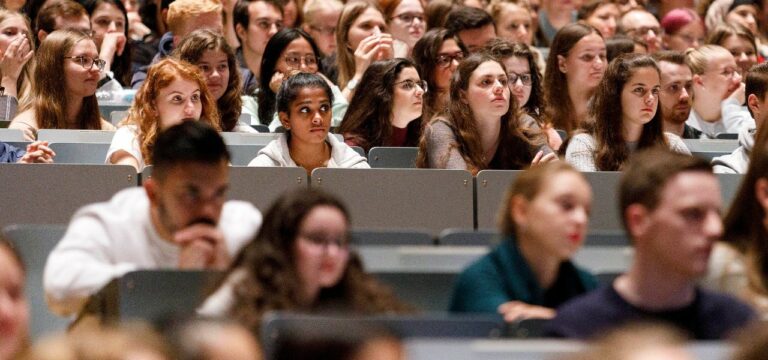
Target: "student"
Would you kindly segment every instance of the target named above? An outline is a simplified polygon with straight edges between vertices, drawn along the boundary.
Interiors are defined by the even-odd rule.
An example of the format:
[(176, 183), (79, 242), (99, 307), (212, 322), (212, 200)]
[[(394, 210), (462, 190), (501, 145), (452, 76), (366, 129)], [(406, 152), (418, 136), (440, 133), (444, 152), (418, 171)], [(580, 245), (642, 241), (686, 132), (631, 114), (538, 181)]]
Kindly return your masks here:
[(30, 317), (29, 306), (25, 293), (25, 284), (26, 272), (25, 267), (19, 255), (9, 242), (0, 236), (0, 275), (0, 304), (2, 304), (2, 311), (0, 311), (0, 324), (2, 324), (0, 342), (0, 359), (13, 359), (20, 358), (30, 345), (29, 338), (29, 321)]
[(346, 143), (351, 146), (361, 146), (367, 153), (372, 147), (385, 146), (417, 146), (421, 134), (422, 120), (423, 95), (429, 90), (426, 82), (420, 78), (413, 63), (408, 59), (397, 58), (390, 60), (378, 61), (371, 64), (361, 80), (366, 92), (356, 92), (352, 99), (349, 109), (337, 130), (338, 133), (343, 134)]
[(29, 107), (14, 118), (9, 128), (23, 130), (26, 141), (36, 140), (38, 129), (78, 129), (115, 130), (113, 125), (101, 118), (96, 97), (99, 74), (104, 65), (103, 60), (99, 59), (95, 42), (86, 34), (62, 30), (48, 35), (37, 51), (36, 68), (34, 72), (34, 84), (32, 94), (32, 101)]
[[(738, 134), (739, 147), (730, 154), (719, 156), (712, 160), (713, 169), (715, 173), (724, 173), (745, 174), (749, 166), (750, 158), (753, 148), (755, 147), (756, 139), (760, 138), (759, 134), (768, 117), (768, 102), (766, 102), (768, 89), (768, 64), (765, 63), (755, 66), (747, 73), (746, 82), (745, 93), (747, 97), (747, 104), (749, 111), (755, 122), (755, 126), (748, 126), (742, 127)], [(764, 145), (759, 143), (758, 148)]]
[(57, 30), (68, 30), (91, 35), (91, 29), (89, 16), (85, 9), (80, 3), (70, 0), (54, 0), (45, 3), (37, 14), (34, 24), (35, 24), (36, 45), (39, 45), (48, 35)]
[(309, 0), (304, 4), (303, 15), (304, 22), (301, 28), (312, 37), (323, 57), (328, 57), (333, 55), (336, 51), (336, 27), (344, 5), (338, 0)]
[(370, 168), (365, 158), (360, 155), (329, 132), (334, 96), (326, 80), (318, 75), (305, 73), (299, 73), (283, 81), (277, 96), (277, 111), (280, 121), (286, 132), (263, 148), (247, 166), (264, 166), (303, 167), (309, 175), (317, 167), (342, 168)]
[(577, 21), (577, 14), (576, 7), (578, 3), (574, 2), (565, 2), (554, 0), (541, 0), (541, 7), (538, 20), (539, 30), (542, 34), (542, 46), (554, 43), (554, 38), (558, 32), (568, 25)]
[(23, 106), (31, 101), (32, 77), (32, 70), (34, 63), (32, 59), (34, 55), (32, 33), (28, 20), (23, 14), (5, 9), (0, 9), (0, 53), (2, 57), (0, 61), (0, 85), (3, 89), (0, 99), (0, 120), (9, 121), (15, 117), (19, 104)]
[(740, 69), (740, 74), (746, 74), (752, 66), (758, 63), (757, 53), (758, 55), (757, 44), (754, 35), (747, 29), (737, 24), (723, 24), (712, 30), (707, 39), (707, 44), (720, 45), (732, 54)]
[(557, 129), (566, 131), (569, 135), (587, 120), (588, 104), (602, 78), (607, 65), (606, 58), (606, 49), (604, 40), (596, 29), (587, 25), (577, 23), (564, 26), (557, 34), (552, 42), (548, 58), (544, 80), (544, 97), (548, 107), (545, 114), (548, 120)]
[(632, 152), (639, 149), (657, 146), (665, 146), (676, 152), (690, 155), (690, 152), (678, 136), (663, 132), (661, 113), (658, 109), (658, 103), (660, 88), (660, 72), (657, 64), (649, 55), (629, 54), (620, 56), (610, 64), (596, 93), (590, 111), (592, 122), (585, 127), (585, 131), (577, 134), (570, 139), (566, 151), (565, 160), (581, 171), (620, 171)]
[(266, 312), (279, 310), (319, 313), (328, 311), (370, 315), (375, 314), (401, 312), (406, 309), (390, 292), (364, 271), (362, 262), (349, 243), (350, 216), (345, 206), (334, 197), (318, 191), (305, 189), (282, 194), (265, 213), (263, 226), (255, 237), (237, 256), (219, 287), (204, 303), (198, 312), (208, 316), (226, 316), (243, 324), (254, 330), (258, 330), (263, 316)]
[(450, 100), (450, 86), (451, 78), (461, 60), (468, 55), (468, 52), (457, 36), (449, 34), (447, 30), (440, 28), (429, 30), (415, 45), (413, 51), (413, 60), (421, 78), (427, 82), (428, 91), (423, 96), (423, 114), (422, 121), (425, 125), (435, 115), (447, 111)]
[(617, 33), (618, 22), (621, 15), (618, 5), (614, 2), (609, 0), (590, 0), (580, 7), (577, 14), (577, 19), (597, 29), (606, 40), (611, 38)]
[(744, 86), (739, 68), (732, 54), (722, 47), (715, 45), (706, 45), (694, 50), (687, 50), (686, 55), (686, 61), (693, 73), (693, 86), (694, 92), (692, 110), (686, 123), (690, 126), (702, 132), (702, 137), (713, 138), (720, 133), (738, 133), (743, 126), (749, 126), (755, 123), (742, 108), (744, 101)]
[(419, 148), (416, 166), (424, 168), (439, 168), (468, 170), (474, 174), (484, 169), (521, 169), (533, 164), (555, 160), (556, 156), (545, 144), (546, 138), (536, 131), (523, 132), (515, 103), (511, 98), (507, 75), (503, 64), (490, 55), (482, 53), (473, 55), (461, 62), (454, 75), (451, 84), (451, 101), (448, 112), (444, 115), (436, 117), (426, 124)]
[(622, 14), (620, 21), (619, 28), (622, 33), (631, 37), (634, 39), (646, 44), (648, 53), (652, 54), (662, 49), (661, 26), (659, 22), (653, 14), (643, 9), (634, 9)]
[(186, 121), (166, 129), (157, 136), (155, 145), (152, 149), (153, 169), (152, 177), (143, 181), (143, 186), (128, 188), (117, 193), (109, 201), (85, 206), (76, 212), (65, 234), (48, 257), (43, 278), (47, 301), (51, 310), (58, 314), (67, 315), (77, 313), (90, 297), (111, 280), (131, 271), (145, 269), (200, 269), (223, 270), (229, 266), (232, 258), (255, 233), (261, 222), (261, 213), (248, 202), (227, 200), (230, 154), (214, 127), (199, 121)]
[(145, 166), (153, 164), (152, 154), (158, 134), (163, 130), (182, 122), (199, 120), (208, 123), (219, 131), (220, 127), (219, 117), (215, 102), (208, 90), (204, 80), (196, 67), (188, 63), (171, 58), (167, 58), (150, 67), (146, 81), (139, 90), (125, 120), (121, 122), (120, 127), (113, 138), (106, 157), (106, 164), (131, 165), (140, 172)]
[(488, 13), (481, 9), (465, 6), (460, 6), (449, 13), (445, 23), (445, 26), (449, 33), (458, 37), (466, 47), (471, 54), (480, 51), (486, 44), (489, 41), (497, 36), (493, 19)]
[(90, 17), (94, 40), (99, 50), (99, 57), (105, 61), (100, 87), (113, 79), (120, 85), (130, 86), (132, 61), (130, 40), (128, 36), (128, 20), (126, 10), (121, 0), (86, 0), (84, 5)]
[(751, 321), (755, 316), (749, 307), (730, 297), (698, 288), (696, 280), (706, 274), (711, 248), (722, 234), (723, 228), (720, 214), (722, 206), (718, 182), (706, 160), (670, 152), (664, 149), (655, 148), (638, 153), (630, 159), (620, 181), (618, 194), (620, 213), (627, 234), (634, 246), (634, 259), (628, 270), (609, 285), (570, 301), (557, 309), (557, 316), (546, 325), (546, 334), (571, 338), (587, 339), (634, 321), (659, 321), (678, 327), (696, 340), (714, 340), (723, 339)]
[(215, 101), (221, 122), (222, 131), (234, 132), (257, 133), (250, 125), (239, 122), (243, 104), (241, 97), (242, 87), (240, 74), (237, 70), (237, 62), (235, 54), (222, 35), (207, 29), (195, 31), (185, 37), (173, 53), (175, 57), (195, 65), (201, 70), (206, 82), (207, 87), (213, 100)]
[(659, 94), (659, 110), (662, 116), (663, 130), (685, 139), (699, 139), (703, 133), (686, 124), (692, 107), (693, 85), (693, 76), (690, 68), (686, 62), (686, 56), (680, 52), (666, 50), (655, 53), (652, 57), (657, 61), (660, 71), (661, 88)]
[(497, 37), (513, 43), (521, 43), (532, 46), (534, 34), (532, 24), (533, 20), (531, 14), (529, 5), (527, 1), (502, 1), (499, 0), (491, 2), (486, 11), (492, 16)]
[(424, 35), (426, 28), (424, 9), (420, 0), (379, 0), (380, 6), (386, 19), (389, 30), (393, 37), (395, 48), (394, 57), (410, 58), (414, 46), (419, 39)]
[(509, 187), (498, 216), (500, 229), (504, 237), (503, 242), (491, 252), (472, 264), (458, 277), (451, 302), (450, 312), (500, 313), (508, 323), (528, 318), (552, 318), (555, 314), (554, 309), (566, 301), (597, 287), (597, 280), (590, 274), (576, 267), (570, 260), (585, 240), (592, 201), (591, 188), (583, 175), (564, 162), (554, 162), (531, 168), (519, 175)]
[(663, 47), (668, 50), (683, 52), (690, 48), (697, 48), (704, 44), (705, 31), (703, 22), (696, 12), (688, 8), (678, 8), (672, 10), (663, 17), (660, 25), (663, 31), (662, 40)]
[(245, 0), (237, 1), (233, 12), (236, 34), (241, 45), (237, 53), (241, 67), (243, 82), (243, 95), (254, 95), (258, 87), (259, 78), (266, 45), (273, 35), (283, 28), (283, 2), (276, 0)]

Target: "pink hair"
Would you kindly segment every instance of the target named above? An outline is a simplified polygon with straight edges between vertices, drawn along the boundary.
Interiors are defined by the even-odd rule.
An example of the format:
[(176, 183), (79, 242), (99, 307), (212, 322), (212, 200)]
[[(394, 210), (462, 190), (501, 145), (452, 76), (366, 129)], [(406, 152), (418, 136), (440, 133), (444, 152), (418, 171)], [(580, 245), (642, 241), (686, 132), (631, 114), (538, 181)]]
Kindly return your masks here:
[(700, 17), (692, 10), (688, 8), (678, 8), (670, 11), (664, 16), (661, 22), (661, 26), (666, 34), (674, 34), (681, 28), (695, 21), (701, 21)]

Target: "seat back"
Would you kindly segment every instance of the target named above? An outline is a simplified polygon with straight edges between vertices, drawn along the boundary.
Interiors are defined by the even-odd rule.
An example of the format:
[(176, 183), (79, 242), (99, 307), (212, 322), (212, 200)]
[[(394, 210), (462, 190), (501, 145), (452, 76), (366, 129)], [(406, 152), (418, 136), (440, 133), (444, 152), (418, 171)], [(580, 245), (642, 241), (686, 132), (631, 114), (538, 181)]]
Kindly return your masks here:
[(306, 171), (302, 168), (280, 167), (240, 167), (234, 166), (230, 168), (230, 183), (229, 198), (234, 199), (248, 201), (252, 203), (264, 213), (276, 198), (285, 192), (295, 189), (308, 187), (308, 181)]
[(416, 159), (418, 152), (418, 147), (374, 147), (369, 150), (368, 157), (368, 161), (372, 168), (416, 168)]
[(264, 145), (227, 145), (231, 158), (231, 164), (234, 166), (247, 166), (257, 155), (260, 150), (266, 146)]
[(7, 142), (23, 142), (28, 141), (24, 137), (22, 130), (16, 129), (0, 128), (0, 141)]
[(40, 129), (38, 132), (38, 139), (52, 143), (93, 143), (110, 144), (115, 133), (115, 131), (102, 130), (84, 130), (62, 129)]
[(106, 156), (109, 150), (110, 143), (53, 143), (49, 145), (56, 154), (54, 162), (58, 164), (91, 164), (95, 165), (100, 164), (105, 164)]

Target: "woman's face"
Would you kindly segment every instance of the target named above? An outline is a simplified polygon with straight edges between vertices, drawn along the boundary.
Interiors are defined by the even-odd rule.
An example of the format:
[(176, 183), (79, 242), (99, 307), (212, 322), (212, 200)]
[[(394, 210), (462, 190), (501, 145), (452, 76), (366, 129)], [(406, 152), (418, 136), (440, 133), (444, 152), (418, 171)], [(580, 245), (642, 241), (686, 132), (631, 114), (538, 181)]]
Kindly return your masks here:
[(721, 56), (712, 58), (707, 66), (706, 71), (700, 75), (694, 75), (694, 90), (696, 98), (702, 100), (719, 102), (725, 99), (740, 87), (741, 80), (740, 69), (732, 55), (728, 54)]
[(20, 37), (27, 38), (28, 34), (28, 29), (25, 22), (21, 16), (10, 16), (0, 23), (0, 57), (13, 41)]
[(323, 88), (316, 87), (305, 87), (300, 89), (297, 97), (289, 106), (289, 113), (280, 112), (279, 115), (283, 127), (290, 131), (291, 135), (291, 142), (295, 141), (306, 144), (321, 144), (325, 141), (330, 128), (332, 112), (332, 105), (328, 95)]
[(623, 87), (621, 95), (622, 119), (623, 124), (641, 126), (649, 122), (655, 116), (658, 106), (660, 86), (660, 79), (658, 71), (651, 67), (643, 67), (635, 70)]
[(409, 121), (419, 118), (422, 114), (423, 103), (422, 98), (425, 91), (421, 86), (421, 80), (418, 73), (414, 67), (407, 67), (402, 69), (393, 86), (393, 97), (392, 112), (393, 122), (398, 119)]
[(567, 260), (580, 248), (584, 241), (587, 230), (592, 204), (592, 192), (589, 185), (580, 174), (572, 171), (561, 171), (544, 181), (538, 194), (530, 201), (520, 197), (512, 198), (512, 220), (516, 225), (518, 240), (527, 242), (520, 245), (536, 249), (538, 253), (543, 253), (561, 260)]
[(390, 20), (389, 28), (393, 38), (400, 40), (407, 44), (411, 49), (415, 44), (424, 34), (426, 25), (425, 20), (424, 10), (421, 4), (420, 0), (402, 0), (400, 4), (394, 9), (393, 16)]
[(674, 34), (664, 34), (664, 45), (668, 50), (679, 51), (683, 52), (689, 48), (698, 48), (704, 44), (705, 31), (703, 24), (699, 21), (693, 21), (682, 27)]
[[(67, 93), (82, 98), (94, 95), (98, 87), (99, 75), (99, 69), (97, 65), (90, 60), (98, 59), (98, 51), (96, 46), (92, 40), (88, 39), (84, 39), (77, 42), (66, 56), (64, 60), (64, 70), (66, 78), (66, 83)], [(92, 62), (92, 66), (88, 69), (84, 68), (79, 59), (83, 59), (84, 63), (88, 62)]]
[(229, 69), (227, 56), (224, 52), (217, 50), (206, 50), (198, 61), (197, 65), (203, 73), (210, 93), (216, 101), (223, 96), (226, 91), (229, 84)]
[(126, 27), (126, 20), (123, 14), (114, 4), (103, 2), (96, 7), (91, 17), (91, 26), (94, 34), (93, 38), (99, 48), (106, 33), (115, 32), (125, 33)]
[(296, 0), (290, 0), (284, 3), (283, 14), (283, 23), (286, 28), (292, 28), (300, 24), (296, 24), (298, 16), (298, 8)]
[(159, 90), (155, 102), (157, 114), (158, 115), (161, 129), (166, 129), (174, 125), (182, 123), (184, 121), (196, 121), (200, 119), (202, 112), (201, 89), (195, 81), (177, 77), (166, 87)]
[(734, 57), (740, 69), (741, 74), (746, 74), (749, 69), (754, 65), (757, 64), (757, 56), (756, 51), (752, 43), (748, 39), (735, 35), (731, 35), (724, 39), (721, 46), (727, 49)]
[(504, 3), (496, 29), (498, 37), (502, 38), (511, 42), (522, 43), (531, 45), (533, 40), (533, 33), (531, 28), (532, 24), (532, 18), (528, 10), (516, 4), (508, 3)]
[[(436, 61), (437, 65), (435, 69), (435, 76), (434, 81), (438, 89), (436, 90), (449, 91), (451, 78), (459, 63), (465, 55), (454, 39), (447, 39), (442, 44), (438, 52), (438, 55)], [(456, 57), (460, 55), (460, 59)]]
[[(510, 57), (503, 60), (503, 61), (507, 71), (508, 78), (510, 79), (509, 86), (513, 96), (516, 98), (518, 108), (522, 108), (527, 103), (530, 98), (532, 87), (532, 75), (530, 69), (530, 64), (526, 58), (516, 57)], [(511, 81), (512, 78), (516, 78), (516, 81)]]
[(349, 251), (348, 226), (346, 217), (338, 208), (327, 205), (320, 205), (312, 209), (306, 216), (300, 224), (297, 238), (294, 243), (294, 253), (295, 265), (308, 302), (314, 302), (320, 290), (337, 285), (346, 270), (349, 257)]
[(359, 16), (354, 21), (348, 32), (348, 46), (353, 53), (357, 48), (360, 42), (367, 37), (374, 34), (387, 32), (387, 27), (383, 16), (379, 11), (372, 7), (369, 7)]
[(276, 70), (284, 74), (288, 74), (294, 71), (298, 71), (310, 73), (318, 73), (318, 60), (310, 44), (307, 40), (300, 36), (296, 39), (290, 42), (281, 54), (276, 64)]
[(584, 37), (577, 42), (566, 56), (558, 55), (559, 65), (560, 72), (564, 72), (570, 88), (574, 87), (590, 91), (596, 88), (603, 76), (607, 63), (607, 57), (605, 44), (602, 38), (597, 34), (593, 33)]
[(617, 5), (612, 3), (607, 3), (599, 6), (586, 20), (588, 24), (593, 26), (600, 31), (604, 38), (611, 38), (616, 32), (618, 21), (620, 17), (620, 13)]
[(473, 112), (477, 121), (494, 118), (495, 120), (508, 112), (510, 104), (510, 90), (508, 84), (507, 75), (501, 65), (494, 61), (487, 61), (479, 65), (470, 76), (468, 88), (466, 91), (466, 100)]
[(748, 29), (754, 34), (758, 34), (758, 25), (757, 27), (758, 12), (756, 7), (751, 5), (740, 5), (736, 7), (726, 15), (726, 22), (733, 24), (733, 23), (741, 25)]
[(0, 358), (5, 359), (16, 358), (26, 341), (28, 335), (29, 317), (29, 307), (24, 293), (25, 279), (24, 272), (7, 248), (0, 247), (0, 292)]

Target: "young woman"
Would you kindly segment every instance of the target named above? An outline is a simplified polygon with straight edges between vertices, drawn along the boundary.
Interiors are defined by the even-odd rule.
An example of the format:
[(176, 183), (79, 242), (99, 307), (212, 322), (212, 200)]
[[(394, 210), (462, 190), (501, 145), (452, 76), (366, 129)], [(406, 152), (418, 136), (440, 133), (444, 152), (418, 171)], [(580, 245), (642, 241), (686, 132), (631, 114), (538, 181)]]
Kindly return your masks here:
[(397, 58), (390, 60), (379, 61), (372, 64), (360, 80), (366, 91), (356, 92), (351, 101), (350, 107), (337, 131), (344, 135), (345, 142), (351, 146), (361, 146), (367, 153), (372, 147), (383, 146), (417, 146), (421, 133), (421, 121), (423, 102), (423, 96), (427, 91), (426, 82), (421, 79), (413, 63), (408, 59)]
[(349, 248), (349, 214), (344, 205), (332, 196), (313, 190), (300, 190), (282, 195), (265, 214), (263, 223), (257, 235), (238, 255), (231, 266), (224, 281), (215, 293), (206, 300), (199, 312), (204, 315), (227, 316), (258, 331), (262, 316), (269, 311), (287, 310), (317, 313), (328, 311), (367, 314), (401, 312), (406, 309), (393, 295), (363, 270), (362, 263), (356, 253)]
[(564, 162), (555, 162), (531, 168), (519, 175), (507, 192), (499, 218), (500, 230), (504, 237), (503, 242), (491, 252), (471, 265), (458, 277), (449, 309), (454, 312), (499, 313), (509, 322), (530, 318), (552, 318), (555, 314), (555, 308), (570, 299), (585, 293), (597, 287), (597, 281), (592, 275), (576, 267), (570, 260), (585, 240), (592, 202), (592, 192), (589, 184), (583, 175)]
[(413, 48), (416, 43), (424, 34), (426, 30), (425, 12), (421, 0), (378, 0), (382, 9), (390, 31), (394, 40), (395, 50), (394, 56), (403, 58), (410, 57)]
[(663, 132), (663, 126), (658, 108), (660, 85), (660, 71), (656, 62), (649, 55), (633, 54), (624, 54), (615, 59), (609, 66), (593, 100), (590, 110), (591, 121), (587, 126), (585, 132), (579, 133), (570, 140), (566, 150), (565, 160), (580, 171), (619, 171), (630, 155), (635, 150), (661, 145), (670, 147), (673, 151), (690, 154), (689, 150), (678, 136)]
[(689, 48), (697, 48), (704, 44), (705, 29), (703, 22), (696, 12), (688, 8), (679, 8), (671, 11), (665, 15), (660, 24), (663, 30), (662, 45), (665, 49), (683, 52)]
[(38, 129), (81, 129), (114, 130), (114, 126), (101, 118), (95, 93), (98, 86), (100, 72), (104, 65), (104, 61), (98, 58), (97, 48), (93, 40), (85, 34), (65, 30), (51, 33), (41, 44), (37, 52), (36, 67), (34, 75), (34, 85), (30, 105), (15, 117), (9, 127), (22, 130), (26, 139), (30, 141), (36, 139)]
[(447, 111), (450, 98), (450, 86), (451, 78), (459, 63), (469, 53), (457, 36), (449, 35), (447, 30), (440, 28), (430, 30), (415, 44), (413, 51), (413, 60), (421, 78), (427, 82), (428, 91), (423, 96), (423, 123), (428, 122), (435, 115)]
[(619, 20), (621, 16), (617, 2), (612, 0), (590, 0), (580, 7), (577, 15), (577, 19), (599, 30), (601, 34), (606, 40), (613, 37), (616, 34)]
[[(280, 29), (269, 41), (266, 46), (260, 72), (260, 90), (255, 101), (250, 97), (243, 97), (244, 103), (243, 111), (251, 115), (253, 120), (258, 118), (259, 123), (269, 126), (272, 131), (281, 125), (276, 110), (276, 95), (283, 81), (288, 77), (298, 72), (303, 72), (315, 74), (319, 74), (321, 69), (319, 60), (321, 55), (313, 39), (304, 31), (297, 29)], [(338, 126), (347, 109), (348, 103), (339, 88), (326, 79), (334, 94), (332, 126)]]
[(29, 345), (29, 306), (25, 294), (25, 281), (26, 275), (25, 268), (18, 254), (6, 240), (0, 237), (0, 275), (0, 302), (3, 306), (0, 315), (0, 359), (13, 359), (20, 358)]
[(493, 17), (496, 30), (498, 37), (513, 43), (521, 43), (529, 45), (533, 45), (532, 19), (528, 2), (524, 0), (506, 1), (495, 0), (491, 2), (486, 11)]
[(732, 54), (724, 48), (716, 45), (704, 45), (697, 49), (689, 49), (686, 53), (686, 62), (690, 67), (693, 74), (693, 85), (692, 108), (686, 124), (702, 132), (704, 137), (715, 138), (718, 133), (737, 133), (742, 126), (753, 124), (753, 120), (742, 108), (745, 98), (745, 85), (741, 82), (742, 78), (738, 64)]
[(739, 25), (724, 24), (717, 27), (709, 33), (706, 43), (723, 47), (731, 53), (735, 59), (742, 75), (745, 76), (751, 67), (758, 63), (757, 53), (758, 54), (757, 46), (754, 35), (747, 29)]
[(602, 37), (596, 29), (588, 25), (578, 23), (564, 26), (554, 38), (547, 61), (546, 72), (544, 78), (544, 98), (549, 106), (544, 114), (556, 129), (564, 130), (569, 134), (587, 120), (588, 114), (588, 104), (602, 78), (607, 65), (606, 58), (606, 47)]
[(320, 167), (369, 168), (365, 158), (359, 155), (351, 148), (329, 133), (334, 95), (326, 80), (317, 74), (299, 73), (283, 81), (277, 96), (277, 110), (280, 121), (286, 132), (263, 148), (248, 166), (268, 166), (303, 167), (309, 175), (314, 169)]
[(124, 86), (129, 86), (132, 75), (131, 64), (132, 60), (128, 34), (128, 21), (127, 12), (121, 0), (88, 0), (83, 3), (90, 17), (93, 34), (93, 38), (99, 50), (99, 57), (105, 61), (101, 83), (102, 85), (112, 79)]
[(507, 72), (510, 89), (517, 105), (518, 109), (522, 110), (521, 124), (525, 127), (533, 128), (543, 132), (547, 136), (549, 147), (555, 150), (560, 148), (562, 140), (551, 124), (543, 122), (541, 111), (545, 108), (541, 84), (541, 74), (535, 62), (535, 56), (530, 47), (521, 43), (511, 43), (498, 39), (493, 39), (485, 46), (488, 52), (504, 63)]
[(521, 169), (533, 164), (557, 159), (550, 148), (545, 145), (547, 139), (539, 132), (523, 130), (518, 117), (516, 101), (511, 97), (506, 70), (503, 64), (488, 54), (483, 53), (472, 55), (460, 63), (451, 83), (451, 100), (447, 114), (437, 116), (426, 125), (419, 147), (417, 166), (424, 168), (467, 169), (474, 174), (483, 169)]
[(242, 109), (241, 89), (242, 85), (235, 54), (221, 34), (207, 29), (193, 31), (181, 41), (174, 51), (173, 55), (182, 60), (196, 65), (202, 72), (211, 96), (216, 102), (217, 108), (221, 121), (222, 131), (255, 133), (256, 131), (248, 124), (239, 123), (239, 119)]
[(169, 57), (151, 66), (148, 71), (146, 80), (137, 92), (133, 104), (112, 140), (106, 159), (107, 164), (133, 165), (139, 172), (152, 163), (151, 155), (158, 133), (162, 130), (185, 121), (205, 121), (217, 129), (221, 128), (215, 101), (209, 92), (205, 80), (197, 67), (186, 62)]
[(346, 99), (350, 100), (354, 91), (368, 66), (374, 61), (392, 58), (394, 54), (393, 39), (388, 32), (385, 19), (380, 9), (367, 2), (355, 2), (345, 5), (340, 17), (336, 35), (338, 72), (337, 84), (341, 88)]
[(33, 64), (31, 60), (34, 55), (33, 48), (32, 32), (26, 17), (20, 13), (0, 8), (0, 85), (3, 89), (0, 99), (0, 120), (9, 121), (15, 117), (20, 102), (23, 106), (29, 102), (32, 87), (31, 78)]

